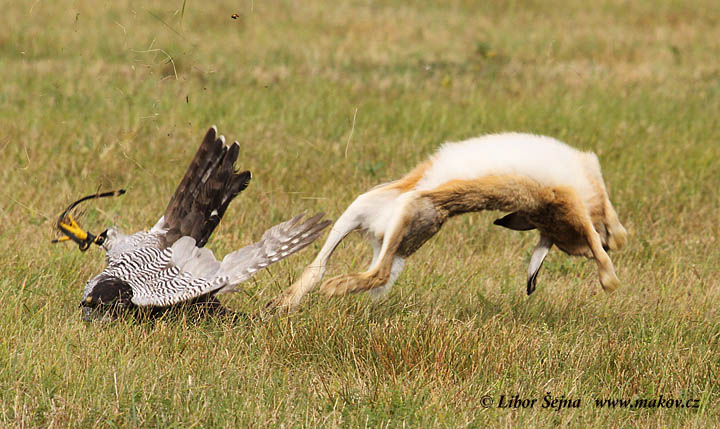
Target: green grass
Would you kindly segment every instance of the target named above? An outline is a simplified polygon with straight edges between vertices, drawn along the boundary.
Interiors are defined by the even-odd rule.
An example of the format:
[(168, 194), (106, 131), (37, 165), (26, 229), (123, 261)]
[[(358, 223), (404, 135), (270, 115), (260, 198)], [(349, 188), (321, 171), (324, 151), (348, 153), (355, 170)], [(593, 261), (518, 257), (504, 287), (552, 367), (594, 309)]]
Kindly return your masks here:
[[(4, 2), (0, 23), (0, 297), (0, 425), (26, 427), (210, 427), (277, 426), (458, 427), (567, 425), (573, 427), (710, 427), (720, 421), (720, 190), (720, 46), (720, 8), (716, 1), (495, 1), (384, 1), (98, 2), (83, 0), (72, 2)], [(95, 233), (112, 223), (130, 232), (150, 226), (158, 219), (207, 127), (213, 124), (242, 147), (238, 167), (254, 171), (252, 185), (233, 203), (208, 246), (220, 256), (257, 238), (269, 226), (302, 211), (325, 211), (335, 219), (356, 195), (374, 185), (401, 176), (442, 142), (496, 131), (515, 130), (547, 134), (598, 153), (614, 205), (631, 235), (628, 247), (611, 255), (624, 288), (609, 296), (601, 291), (594, 262), (551, 251), (533, 297), (524, 296), (524, 271), (537, 234), (513, 232), (492, 226), (493, 212), (456, 218), (413, 257), (390, 295), (377, 303), (361, 295), (331, 301), (312, 294), (297, 313), (263, 322), (195, 321), (182, 315), (150, 323), (129, 319), (106, 325), (81, 323), (78, 305), (84, 280), (103, 268), (104, 256), (96, 249), (83, 254), (70, 246), (50, 245), (55, 218), (68, 202), (99, 189), (128, 188), (126, 197), (98, 202), (82, 220)], [(253, 315), (293, 280), (320, 248), (320, 243), (258, 275), (238, 294), (222, 298), (232, 309)], [(699, 409), (597, 409), (593, 398), (657, 398), (700, 399)], [(370, 259), (369, 247), (353, 236), (336, 253), (329, 275), (361, 269)], [(534, 410), (483, 409), (484, 395), (540, 399)], [(580, 409), (547, 410), (539, 407), (546, 392), (583, 401)]]

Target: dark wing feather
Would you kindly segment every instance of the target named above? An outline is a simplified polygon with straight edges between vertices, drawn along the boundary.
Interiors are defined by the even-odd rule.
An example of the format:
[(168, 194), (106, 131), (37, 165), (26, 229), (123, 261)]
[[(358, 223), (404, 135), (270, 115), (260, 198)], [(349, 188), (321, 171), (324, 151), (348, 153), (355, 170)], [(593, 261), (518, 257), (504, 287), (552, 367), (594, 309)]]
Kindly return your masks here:
[(179, 185), (169, 203), (164, 216), (164, 229), (168, 230), (165, 239), (166, 245), (169, 246), (182, 236), (189, 236), (195, 239), (198, 247), (204, 246), (220, 221), (232, 199), (248, 186), (251, 176), (249, 171), (238, 173), (233, 166), (239, 154), (239, 146), (236, 141), (229, 148), (224, 142), (224, 137), (217, 137), (217, 129), (213, 126), (208, 131)]
[(201, 180), (206, 173), (212, 170), (214, 163), (218, 161), (220, 157), (225, 151), (225, 146), (222, 140), (217, 138), (217, 129), (212, 126), (208, 131), (169, 203), (165, 213), (165, 222), (172, 227), (189, 212), (190, 206), (195, 194), (201, 184)]
[(204, 222), (194, 224), (191, 236), (197, 239), (197, 245), (201, 247), (206, 243), (215, 228), (219, 223), (232, 199), (248, 186), (251, 176), (249, 170), (237, 174), (234, 165), (239, 153), (239, 147), (238, 143), (233, 143), (227, 150), (211, 177), (204, 185), (195, 201), (196, 211), (204, 215)]

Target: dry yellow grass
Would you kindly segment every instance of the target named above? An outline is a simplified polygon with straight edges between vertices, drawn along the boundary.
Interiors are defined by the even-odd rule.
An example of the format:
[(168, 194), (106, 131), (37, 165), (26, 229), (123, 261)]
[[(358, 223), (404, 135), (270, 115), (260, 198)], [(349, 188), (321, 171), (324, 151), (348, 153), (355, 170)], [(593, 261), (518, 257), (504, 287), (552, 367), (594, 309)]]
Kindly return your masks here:
[[(720, 6), (712, 1), (491, 2), (479, 5), (472, 1), (234, 2), (78, 2), (6, 2), (0, 21), (0, 222), (0, 421), (7, 426), (222, 426), (437, 426), (708, 427), (718, 423), (720, 260), (720, 127), (717, 120), (720, 109)], [(207, 126), (214, 124), (242, 145), (239, 167), (253, 170), (255, 179), (229, 210), (208, 246), (221, 255), (256, 238), (266, 227), (300, 211), (324, 211), (336, 218), (357, 194), (378, 183), (401, 176), (443, 141), (509, 129), (548, 134), (599, 154), (614, 206), (631, 234), (628, 248), (612, 256), (624, 286), (610, 297), (601, 292), (593, 263), (551, 251), (532, 298), (524, 295), (524, 269), (536, 236), (492, 227), (493, 213), (455, 218), (413, 257), (389, 297), (377, 303), (360, 296), (328, 301), (313, 295), (297, 314), (264, 322), (196, 321), (179, 316), (149, 324), (126, 319), (110, 325), (85, 325), (76, 308), (84, 281), (103, 267), (103, 255), (49, 244), (56, 214), (71, 200), (98, 189), (129, 188), (126, 197), (100, 203), (84, 215), (84, 224), (97, 231), (112, 223), (131, 232), (151, 225), (158, 218)], [(255, 278), (243, 293), (223, 299), (229, 307), (252, 315), (291, 282), (318, 249), (318, 244)], [(594, 398), (656, 398), (699, 399), (699, 409), (598, 409)], [(355, 237), (341, 246), (328, 275), (360, 269), (369, 260), (369, 250)], [(583, 400), (580, 408), (555, 411), (540, 408), (545, 393)], [(534, 409), (512, 410), (496, 408), (501, 395), (540, 399)], [(486, 394), (494, 400), (492, 408), (482, 408)]]

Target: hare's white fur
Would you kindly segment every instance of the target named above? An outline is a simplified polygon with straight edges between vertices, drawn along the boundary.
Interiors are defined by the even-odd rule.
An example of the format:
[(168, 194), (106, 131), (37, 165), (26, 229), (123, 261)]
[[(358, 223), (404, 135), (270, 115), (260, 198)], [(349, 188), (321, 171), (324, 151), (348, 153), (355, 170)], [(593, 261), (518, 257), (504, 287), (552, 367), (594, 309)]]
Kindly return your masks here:
[(565, 185), (574, 187), (583, 195), (592, 196), (592, 186), (586, 175), (587, 168), (586, 163), (598, 160), (593, 153), (583, 153), (551, 137), (517, 133), (506, 133), (489, 135), (470, 139), (465, 141), (444, 143), (430, 159), (432, 166), (428, 169), (415, 187), (419, 190), (427, 190), (435, 188), (452, 180), (470, 180), (490, 175), (523, 175), (547, 186)]
[(613, 291), (619, 284), (613, 266), (604, 248), (617, 249), (624, 245), (627, 233), (620, 223), (607, 195), (597, 156), (591, 152), (581, 152), (551, 137), (517, 133), (506, 133), (483, 136), (460, 142), (445, 143), (426, 161), (399, 180), (378, 186), (359, 196), (340, 217), (333, 227), (321, 251), (299, 279), (273, 303), (279, 307), (294, 308), (303, 296), (320, 282), (333, 251), (343, 238), (354, 229), (364, 231), (374, 249), (373, 261), (366, 272), (339, 276), (324, 283), (321, 289), (328, 295), (340, 295), (352, 292), (371, 291), (376, 294), (388, 291), (402, 270), (406, 259), (439, 230), (447, 218), (464, 213), (483, 210), (498, 210), (510, 213), (495, 224), (518, 230), (539, 229), (541, 236), (532, 256), (528, 274), (527, 290), (530, 294), (535, 288), (537, 274), (550, 247), (555, 245), (567, 253), (594, 258), (599, 266), (601, 283), (606, 291)]

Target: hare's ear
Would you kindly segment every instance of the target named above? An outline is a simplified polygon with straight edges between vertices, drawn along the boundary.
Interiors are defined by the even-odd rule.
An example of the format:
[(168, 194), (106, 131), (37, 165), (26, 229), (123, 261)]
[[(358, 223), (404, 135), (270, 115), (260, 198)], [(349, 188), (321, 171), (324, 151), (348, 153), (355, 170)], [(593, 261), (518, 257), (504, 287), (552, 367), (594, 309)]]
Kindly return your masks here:
[(527, 288), (527, 296), (533, 293), (536, 287), (538, 273), (548, 252), (553, 245), (552, 239), (542, 235), (539, 241), (533, 251), (528, 269)]
[(496, 225), (502, 226), (509, 229), (519, 231), (525, 231), (535, 229), (536, 227), (530, 223), (526, 217), (518, 212), (513, 212), (501, 218), (497, 219), (493, 222)]

